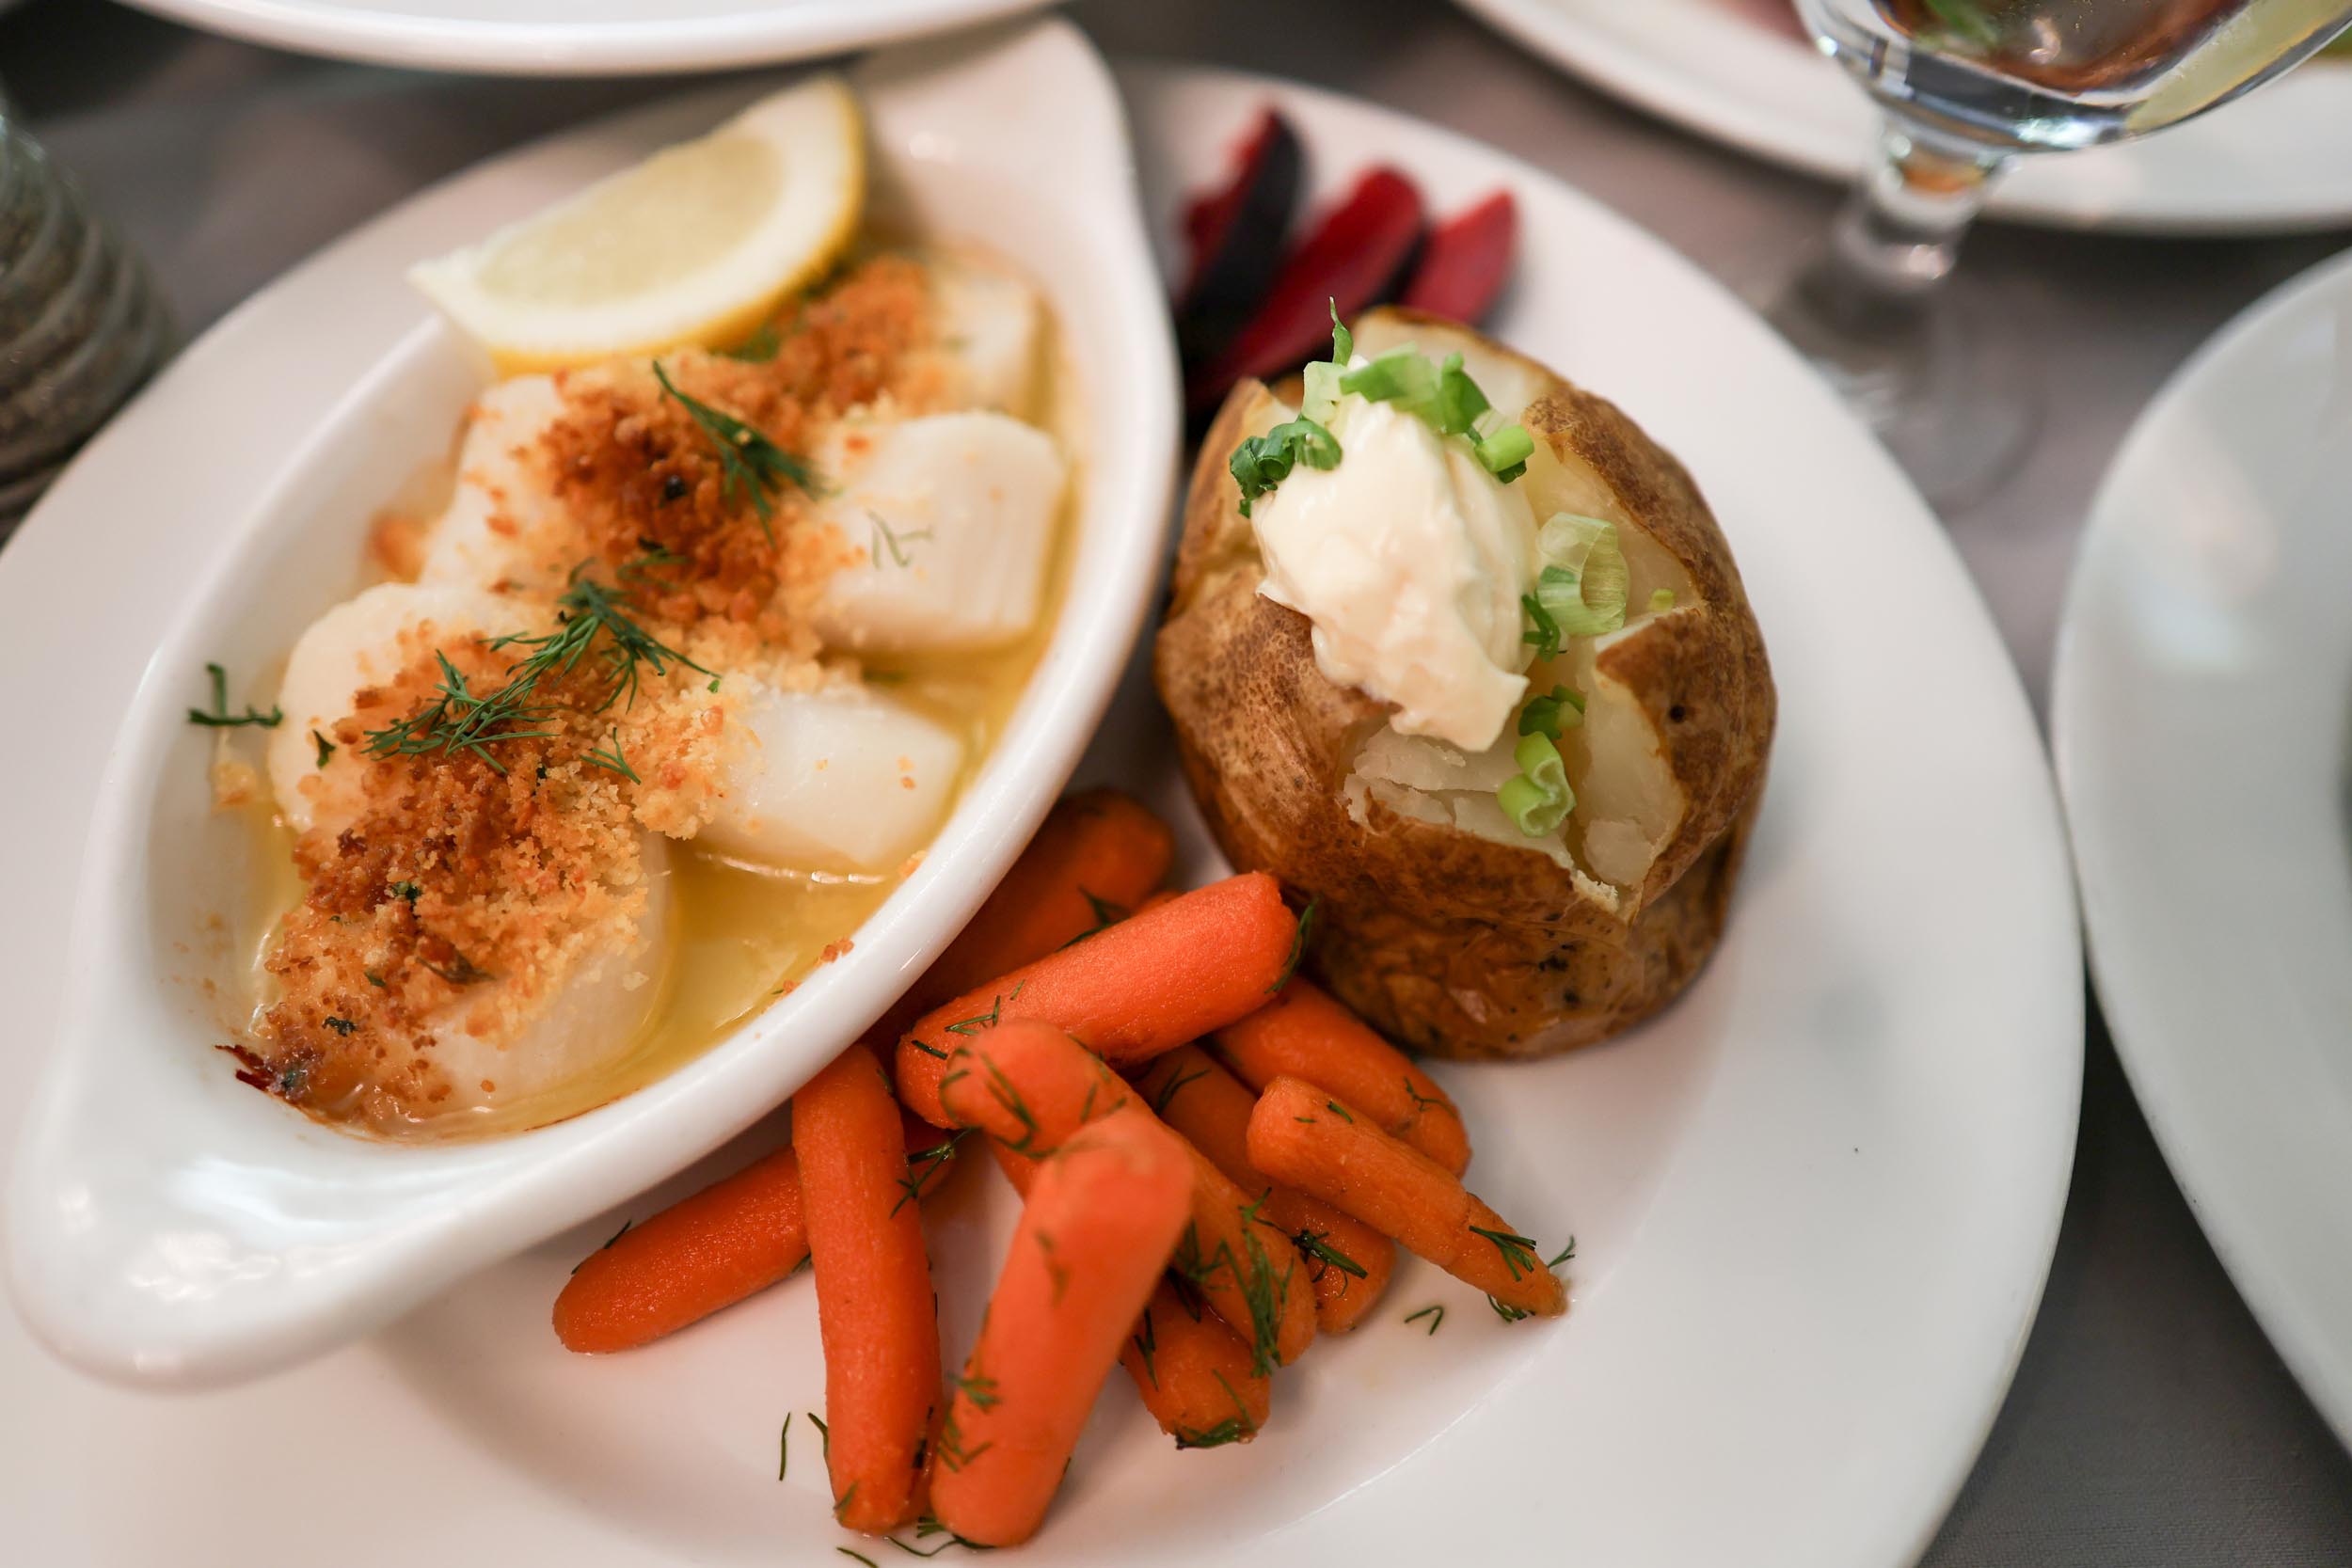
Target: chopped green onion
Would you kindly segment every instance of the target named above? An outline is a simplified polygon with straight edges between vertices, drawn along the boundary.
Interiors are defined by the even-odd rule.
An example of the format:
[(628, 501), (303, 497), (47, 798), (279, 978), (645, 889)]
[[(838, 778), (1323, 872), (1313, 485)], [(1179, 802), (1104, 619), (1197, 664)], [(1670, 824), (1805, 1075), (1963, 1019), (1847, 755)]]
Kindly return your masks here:
[(1470, 435), (1475, 442), (1474, 426), (1478, 419), (1490, 411), (1491, 406), (1483, 392), (1463, 369), (1462, 356), (1455, 354), (1447, 356), (1438, 371), (1437, 398), (1433, 422), (1441, 436)]
[(1485, 436), (1471, 436), (1473, 451), (1482, 465), (1502, 483), (1510, 483), (1524, 474), (1527, 462), (1534, 451), (1533, 439), (1523, 426), (1514, 423)]
[(1406, 345), (1387, 351), (1372, 360), (1343, 374), (1339, 383), (1341, 391), (1361, 395), (1369, 401), (1396, 403), (1402, 411), (1424, 416), (1434, 405), (1438, 387), (1438, 371), (1428, 358)]
[(1549, 563), (1539, 576), (1536, 596), (1558, 623), (1564, 637), (1594, 636), (1620, 628), (1624, 623), (1630, 577), (1612, 523), (1561, 512), (1547, 521), (1539, 533), (1539, 549)]
[(1524, 735), (1542, 734), (1556, 741), (1564, 730), (1581, 727), (1583, 722), (1583, 698), (1565, 686), (1555, 686), (1549, 694), (1539, 695), (1530, 701), (1518, 721), (1517, 733)]
[(1496, 800), (1525, 835), (1534, 838), (1546, 837), (1556, 832), (1575, 806), (1575, 798), (1565, 775), (1564, 760), (1550, 736), (1539, 733), (1524, 734), (1515, 749), (1514, 759), (1522, 770), (1499, 787)]
[(1241, 515), (1249, 517), (1255, 499), (1275, 489), (1300, 461), (1314, 468), (1329, 470), (1339, 463), (1342, 454), (1338, 440), (1322, 425), (1302, 416), (1241, 443), (1228, 465), (1241, 490)]
[(1675, 608), (1676, 596), (1673, 590), (1666, 588), (1660, 588), (1653, 591), (1649, 598), (1648, 607), (1649, 612), (1654, 614), (1668, 611)]
[(1301, 417), (1327, 426), (1336, 412), (1340, 392), (1340, 381), (1345, 368), (1339, 364), (1318, 361), (1308, 363), (1304, 368), (1304, 393)]
[(1343, 370), (1353, 357), (1353, 335), (1338, 317), (1335, 299), (1327, 297), (1327, 301), (1332, 325), (1332, 363)]
[(1520, 603), (1531, 626), (1522, 635), (1522, 643), (1534, 646), (1538, 658), (1549, 658), (1557, 656), (1562, 646), (1561, 628), (1557, 621), (1535, 594), (1523, 594)]

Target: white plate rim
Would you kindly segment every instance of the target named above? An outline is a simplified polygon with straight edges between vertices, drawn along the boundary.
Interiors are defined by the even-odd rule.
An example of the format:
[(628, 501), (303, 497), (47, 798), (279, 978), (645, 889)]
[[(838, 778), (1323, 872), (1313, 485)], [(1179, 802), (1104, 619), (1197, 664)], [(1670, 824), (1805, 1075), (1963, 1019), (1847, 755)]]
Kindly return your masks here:
[(638, 20), (587, 23), (437, 19), (302, 0), (126, 0), (140, 8), (182, 24), (256, 43), (348, 60), (412, 68), (503, 74), (580, 76), (691, 71), (779, 63), (891, 42), (995, 20), (1048, 4), (1051, 0), (831, 0), (818, 8), (782, 4), (758, 11), (686, 20), (667, 19), (651, 4)]
[[(2173, 1039), (2165, 998), (2128, 978), (2127, 965), (2149, 905), (2132, 905), (2117, 883), (2119, 865), (2157, 852), (2116, 832), (2094, 799), (2119, 772), (2150, 766), (2149, 760), (2107, 755), (2090, 717), (2100, 679), (2090, 665), (2114, 652), (2093, 650), (2092, 602), (2118, 591), (2113, 578), (2135, 566), (2135, 541), (2150, 525), (2116, 500), (2133, 469), (2173, 437), (2207, 383), (2256, 352), (2249, 346), (2332, 299), (2339, 312), (2352, 311), (2352, 251), (2324, 260), (2265, 293), (2207, 340), (2158, 389), (2129, 431), (2092, 500), (2063, 602), (2053, 671), (2052, 728), (2057, 776), (2068, 815), (2086, 927), (2088, 963), (2115, 1050), (2153, 1134), (2207, 1241), (2281, 1359), (2342, 1443), (2352, 1450), (2352, 1334), (2340, 1323), (2332, 1331), (2312, 1298), (2320, 1291), (2308, 1258), (2279, 1233), (2279, 1220), (2245, 1190), (2255, 1150), (2233, 1145), (2175, 1061), (2185, 1049)], [(2202, 940), (2226, 959), (2229, 923), (2198, 919), (2185, 899), (2163, 909), (2162, 921), (2172, 932)], [(2352, 1148), (2331, 1171), (2304, 1171), (2307, 1191), (2341, 1191), (2352, 1176)]]
[[(1763, 159), (1829, 181), (1848, 182), (1862, 169), (1870, 123), (1860, 92), (1825, 60), (1815, 60), (1822, 95), (1836, 107), (1810, 117), (1760, 86), (1730, 92), (1673, 57), (1672, 49), (1626, 37), (1624, 30), (1692, 20), (1677, 14), (1708, 0), (1645, 0), (1645, 6), (1614, 7), (1607, 24), (1591, 21), (1581, 8), (1610, 0), (1457, 0), (1457, 4), (1569, 73), (1654, 116)], [(2301, 192), (2270, 190), (2256, 177), (2185, 203), (2147, 193), (2162, 187), (2167, 148), (2183, 137), (2212, 136), (2207, 119), (2143, 142), (2079, 153), (2033, 155), (1996, 186), (1987, 208), (1988, 218), (2048, 227), (2160, 236), (2289, 233), (2326, 230), (2352, 221), (2352, 174)], [(1788, 58), (1803, 53), (1803, 43), (1773, 35), (1755, 21), (1727, 12), (1716, 21), (1741, 68), (1723, 73), (1735, 81), (1787, 74)], [(2082, 173), (2086, 159), (2112, 166), (2156, 158), (2141, 189), (2106, 190)], [(2313, 84), (2300, 78), (2264, 87), (2265, 98), (2285, 90), (2309, 92)], [(2352, 103), (2352, 67), (2336, 92)]]

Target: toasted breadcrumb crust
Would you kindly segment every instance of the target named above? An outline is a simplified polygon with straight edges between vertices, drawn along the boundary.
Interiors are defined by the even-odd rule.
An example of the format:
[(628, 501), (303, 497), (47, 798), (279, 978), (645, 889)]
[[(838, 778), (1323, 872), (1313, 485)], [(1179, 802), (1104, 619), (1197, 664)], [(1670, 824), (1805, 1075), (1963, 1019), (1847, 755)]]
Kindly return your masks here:
[[(740, 489), (731, 492), (715, 445), (640, 358), (558, 376), (564, 413), (523, 458), (546, 482), (557, 523), (532, 531), (549, 583), (590, 578), (621, 595), (633, 621), (697, 666), (638, 667), (639, 687), (624, 700), (594, 656), (534, 689), (531, 714), (482, 750), (378, 755), (369, 737), (423, 711), (442, 691), (444, 658), (475, 694), (497, 691), (531, 650), (414, 628), (403, 639), (399, 677), (361, 692), (327, 737), (363, 764), (358, 817), (304, 834), (294, 852), (307, 893), (279, 927), (263, 968), (278, 989), (239, 1054), (246, 1080), (323, 1114), (382, 1126), (432, 1114), (456, 1092), (436, 1062), (435, 1042), (458, 1033), (503, 1045), (531, 1024), (572, 976), (631, 942), (648, 907), (641, 831), (691, 838), (712, 815), (726, 749), (739, 739), (725, 681), (707, 670), (746, 670), (785, 689), (809, 690), (856, 673), (823, 659), (809, 611), (831, 573), (862, 560), (790, 483), (776, 487), (765, 520)], [(766, 362), (681, 349), (661, 358), (678, 390), (749, 424), (788, 454), (807, 454), (853, 410), (923, 410), (938, 398), (928, 276), (913, 260), (882, 255), (851, 268), (822, 294), (789, 304), (772, 325), (779, 347)], [(411, 522), (380, 528), (371, 548), (379, 562), (413, 575), (423, 532)], [(547, 594), (542, 633), (560, 626), (559, 606)], [(854, 431), (836, 434), (835, 450), (855, 452)]]

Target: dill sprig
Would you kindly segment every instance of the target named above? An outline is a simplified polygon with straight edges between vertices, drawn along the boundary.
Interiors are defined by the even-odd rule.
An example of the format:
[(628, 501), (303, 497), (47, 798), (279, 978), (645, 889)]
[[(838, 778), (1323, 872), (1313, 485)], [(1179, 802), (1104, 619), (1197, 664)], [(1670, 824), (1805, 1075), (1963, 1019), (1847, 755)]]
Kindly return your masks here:
[(965, 1373), (953, 1376), (950, 1381), (953, 1388), (969, 1399), (976, 1409), (985, 1412), (1002, 1402), (996, 1380), (983, 1375), (975, 1370)]
[(788, 1412), (780, 1429), (778, 1481), (786, 1480), (788, 1464), (788, 1436), (792, 1413)]
[(1311, 898), (1300, 913), (1295, 930), (1293, 942), (1282, 970), (1275, 981), (1265, 989), (1268, 994), (1278, 994), (1295, 975), (1306, 954), (1311, 934), (1319, 911), (1319, 896)]
[(748, 499), (772, 545), (773, 492), (787, 482), (807, 495), (816, 496), (819, 488), (815, 472), (803, 458), (785, 451), (752, 425), (683, 392), (673, 384), (658, 359), (652, 369), (664, 393), (680, 404), (718, 451), (722, 470), (723, 493), (728, 499)]
[(906, 1157), (909, 1173), (898, 1181), (903, 1193), (890, 1212), (894, 1215), (910, 1201), (918, 1201), (934, 1176), (956, 1158), (959, 1143), (972, 1131), (967, 1128), (953, 1132), (942, 1142), (926, 1149), (909, 1152)]
[(1406, 1316), (1403, 1321), (1408, 1324), (1426, 1317), (1431, 1320), (1426, 1334), (1433, 1337), (1443, 1322), (1446, 1308), (1441, 1305), (1432, 1305)]
[(1156, 1349), (1156, 1329), (1151, 1307), (1147, 1306), (1141, 1317), (1139, 1329), (1129, 1338), (1144, 1366), (1147, 1376), (1154, 1387), (1158, 1387), (1154, 1357)]
[(931, 540), (934, 536), (931, 530), (924, 529), (902, 531), (896, 531), (877, 514), (866, 511), (872, 536), (869, 545), (869, 563), (876, 570), (882, 567), (885, 551), (894, 565), (902, 569), (912, 564), (912, 559), (903, 548), (905, 543)]
[[(591, 657), (605, 674), (605, 690), (591, 711), (633, 705), (641, 685), (641, 667), (649, 666), (656, 676), (666, 674), (672, 662), (707, 675), (714, 673), (660, 641), (631, 617), (629, 597), (582, 576), (578, 568), (559, 601), (557, 629), (542, 635), (513, 633), (485, 642), (494, 652), (517, 647), (530, 649), (495, 689), (478, 693), (441, 650), (435, 651), (442, 679), (437, 699), (410, 716), (367, 735), (367, 752), (378, 757), (471, 752), (502, 775), (507, 769), (489, 750), (498, 742), (553, 736), (555, 729), (527, 727), (545, 723), (558, 713), (542, 693), (542, 687), (571, 673)], [(616, 734), (612, 754), (592, 752), (589, 759), (634, 778), (619, 749)]]
[(585, 760), (626, 778), (634, 784), (643, 782), (626, 758), (617, 728), (611, 731), (611, 748), (610, 752), (594, 748), (586, 753)]
[(1501, 1254), (1513, 1280), (1535, 1273), (1542, 1267), (1537, 1248), (1538, 1244), (1534, 1239), (1503, 1231), (1472, 1226), (1470, 1231), (1486, 1239), (1493, 1243)]
[(965, 1449), (951, 1401), (948, 1414), (942, 1423), (935, 1450), (936, 1458), (950, 1470), (958, 1472), (993, 1446), (993, 1441), (985, 1442), (974, 1449)]
[(914, 1528), (916, 1540), (924, 1540), (933, 1535), (946, 1534), (948, 1538), (925, 1551), (908, 1544), (892, 1536), (882, 1537), (886, 1542), (911, 1556), (921, 1558), (934, 1557), (951, 1546), (961, 1546), (973, 1551), (988, 1551), (995, 1548), (961, 1536), (944, 1525), (933, 1514), (926, 1513), (919, 1517)]
[(1023, 1132), (1019, 1141), (1005, 1144), (1008, 1153), (1029, 1154), (1040, 1131), (1036, 1118), (1016, 1086), (993, 1060), (982, 1056), (979, 1063), (988, 1075), (990, 1096), (1021, 1124)]
[(1072, 938), (1064, 943), (1064, 947), (1073, 946), (1103, 931), (1129, 915), (1132, 911), (1082, 887), (1078, 890), (1089, 904), (1096, 922), (1094, 926)]
[(1253, 1375), (1267, 1375), (1274, 1370), (1282, 1315), (1282, 1303), (1297, 1263), (1295, 1251), (1292, 1263), (1277, 1277), (1271, 1257), (1257, 1234), (1259, 1227), (1268, 1225), (1258, 1213), (1266, 1197), (1263, 1196), (1236, 1212), (1243, 1227), (1244, 1259), (1236, 1260), (1229, 1239), (1220, 1238), (1214, 1252), (1202, 1259), (1198, 1228), (1188, 1224), (1172, 1263), (1179, 1276), (1186, 1276), (1204, 1291), (1211, 1288), (1219, 1269), (1229, 1275), (1249, 1320)]
[(1176, 1447), (1180, 1449), (1219, 1447), (1254, 1436), (1257, 1429), (1241, 1399), (1220, 1370), (1212, 1372), (1234, 1404), (1236, 1414), (1205, 1430), (1196, 1431), (1180, 1428), (1174, 1434)]
[[(1356, 1278), (1368, 1278), (1368, 1272), (1363, 1266), (1328, 1243), (1327, 1233), (1303, 1228), (1293, 1236), (1293, 1241), (1301, 1252), (1319, 1263), (1334, 1267)], [(1318, 1268), (1311, 1276), (1311, 1280), (1319, 1280), (1322, 1271)]]
[(1168, 1107), (1182, 1088), (1209, 1075), (1210, 1069), (1204, 1066), (1188, 1074), (1177, 1069), (1153, 1096), (1151, 1108), (1158, 1116), (1165, 1117)]
[(208, 662), (205, 667), (209, 676), (212, 697), (210, 710), (192, 708), (186, 709), (188, 721), (203, 727), (223, 728), (248, 726), (275, 728), (283, 721), (282, 708), (275, 704), (266, 715), (257, 710), (248, 703), (243, 715), (232, 715), (228, 711), (227, 678), (224, 666)]

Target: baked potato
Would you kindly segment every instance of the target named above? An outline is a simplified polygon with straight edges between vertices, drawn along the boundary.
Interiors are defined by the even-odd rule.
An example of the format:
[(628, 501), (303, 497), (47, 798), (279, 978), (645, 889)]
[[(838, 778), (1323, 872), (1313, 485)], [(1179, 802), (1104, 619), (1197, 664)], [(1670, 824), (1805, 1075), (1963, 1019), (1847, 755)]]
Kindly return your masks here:
[(1359, 356), (1410, 342), (1431, 356), (1455, 352), (1501, 417), (1517, 413), (1534, 445), (1519, 483), (1534, 518), (1567, 514), (1613, 524), (1630, 582), (1621, 628), (1568, 640), (1529, 672), (1536, 692), (1557, 679), (1582, 698), (1582, 723), (1557, 736), (1575, 803), (1556, 832), (1539, 838), (1496, 806), (1496, 784), (1511, 768), (1511, 728), (1483, 755), (1396, 728), (1397, 706), (1326, 677), (1308, 616), (1261, 594), (1268, 563), (1228, 463), (1241, 442), (1282, 425), (1296, 412), (1263, 384), (1247, 381), (1230, 394), (1201, 447), (1192, 479), (1169, 607), (1156, 639), (1155, 675), (1193, 791), (1226, 854), (1239, 868), (1266, 870), (1320, 906), (1310, 971), (1375, 1026), (1421, 1052), (1459, 1058), (1533, 1057), (1604, 1039), (1661, 1008), (1690, 982), (1717, 942), (1764, 783), (1776, 704), (1766, 651), (1725, 539), (1689, 474), (1614, 405), (1464, 326), (1406, 311), (1379, 310), (1355, 325)]

